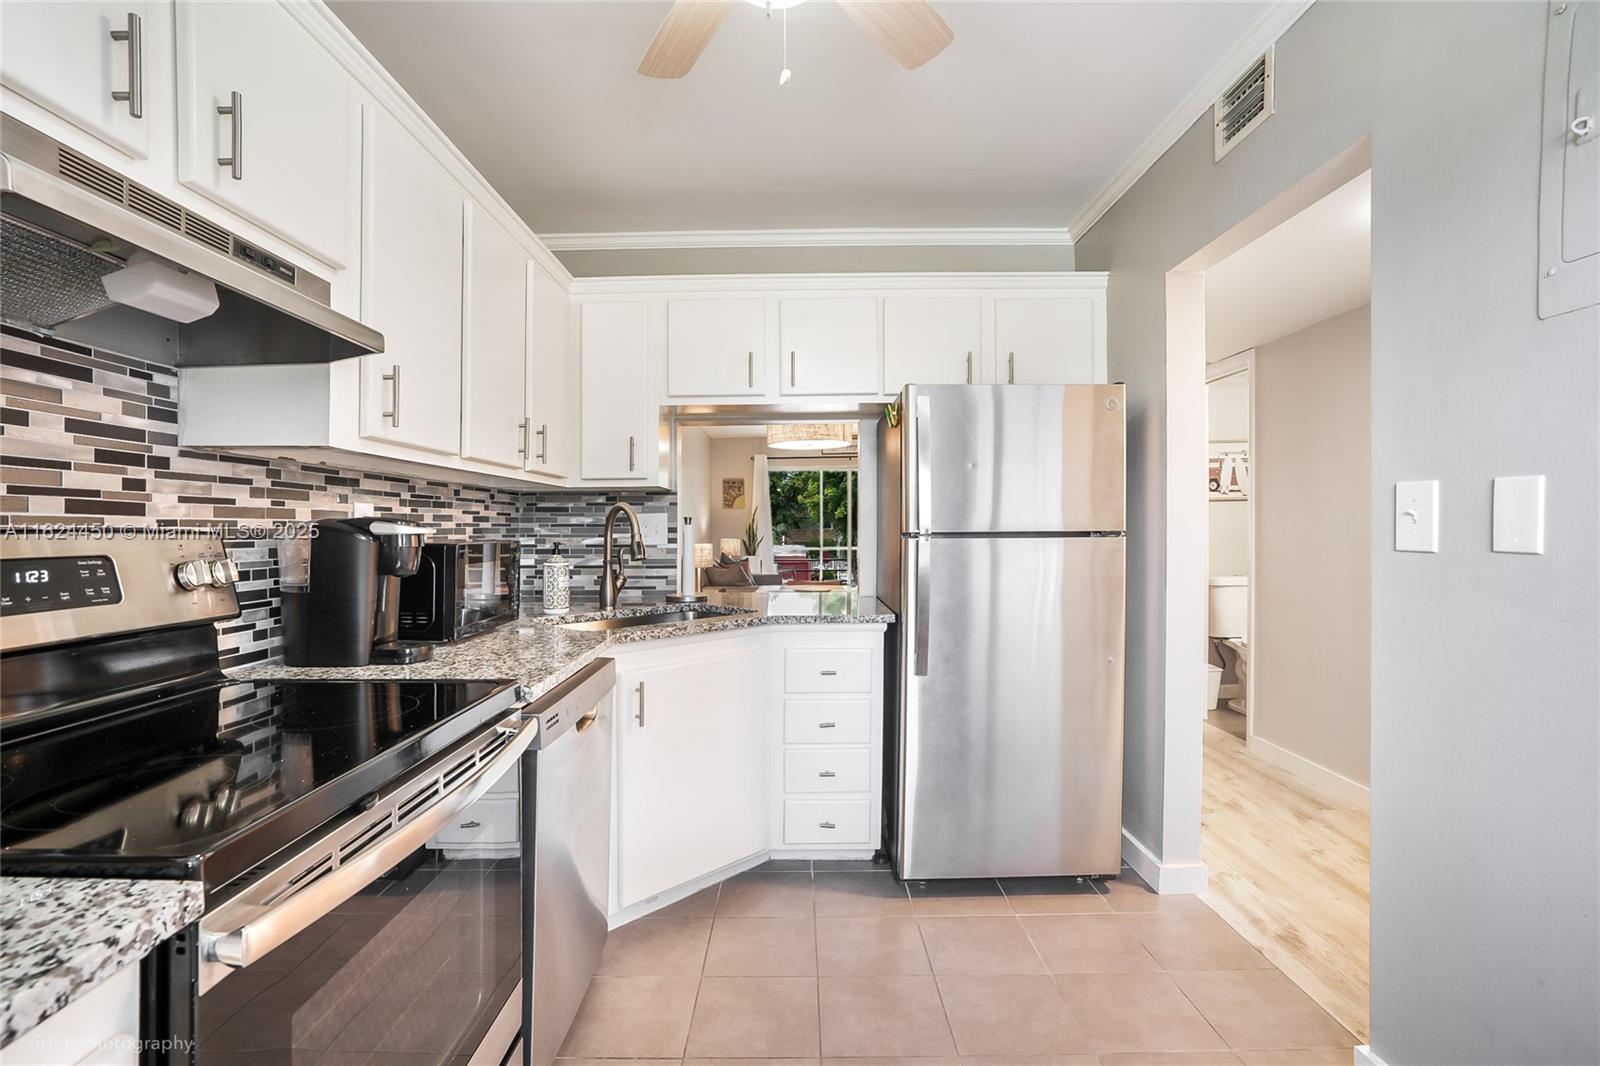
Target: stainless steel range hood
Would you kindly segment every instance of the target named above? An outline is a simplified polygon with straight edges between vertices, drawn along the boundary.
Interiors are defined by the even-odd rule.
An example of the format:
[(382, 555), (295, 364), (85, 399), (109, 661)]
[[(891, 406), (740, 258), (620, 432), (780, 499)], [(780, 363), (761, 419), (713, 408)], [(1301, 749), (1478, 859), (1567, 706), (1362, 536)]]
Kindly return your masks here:
[[(107, 167), (8, 116), (0, 115), (0, 318), (16, 326), (179, 367), (277, 363), (323, 363), (384, 350), (382, 334), (329, 308), (329, 282), (257, 248), (226, 229), (131, 181)], [(219, 308), (205, 317), (184, 324), (111, 301), (101, 279), (124, 266), (138, 252), (216, 284)]]

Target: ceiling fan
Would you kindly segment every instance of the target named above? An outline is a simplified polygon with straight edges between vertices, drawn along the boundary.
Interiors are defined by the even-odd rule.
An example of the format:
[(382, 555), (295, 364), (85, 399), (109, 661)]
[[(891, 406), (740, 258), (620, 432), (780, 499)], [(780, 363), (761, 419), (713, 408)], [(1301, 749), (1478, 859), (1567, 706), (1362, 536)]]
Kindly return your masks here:
[[(942, 52), (955, 39), (952, 31), (927, 0), (836, 0), (840, 7), (905, 69), (916, 69)], [(733, 6), (732, 0), (676, 0), (637, 68), (639, 73), (649, 77), (667, 79), (681, 78), (689, 72)], [(752, 5), (771, 11), (795, 6), (801, 0), (745, 0)]]

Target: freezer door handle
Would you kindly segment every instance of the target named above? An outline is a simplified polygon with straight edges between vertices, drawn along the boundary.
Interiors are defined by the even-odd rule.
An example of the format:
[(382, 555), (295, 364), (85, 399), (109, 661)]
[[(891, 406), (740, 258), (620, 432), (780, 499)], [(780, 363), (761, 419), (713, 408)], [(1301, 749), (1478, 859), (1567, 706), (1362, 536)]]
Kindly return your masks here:
[(930, 438), (931, 422), (931, 401), (927, 395), (917, 395), (915, 399), (914, 414), (916, 516), (917, 532), (926, 534), (932, 531), (931, 464)]
[(932, 542), (925, 538), (912, 538), (907, 542), (914, 558), (913, 623), (913, 676), (924, 677), (928, 676), (928, 661), (930, 618), (930, 596), (929, 559)]

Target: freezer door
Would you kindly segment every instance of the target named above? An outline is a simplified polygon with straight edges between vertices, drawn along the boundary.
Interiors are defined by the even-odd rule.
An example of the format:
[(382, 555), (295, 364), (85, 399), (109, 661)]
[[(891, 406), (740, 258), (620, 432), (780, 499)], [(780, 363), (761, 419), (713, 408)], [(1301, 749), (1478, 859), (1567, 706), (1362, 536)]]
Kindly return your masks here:
[(995, 386), (908, 386), (901, 401), (903, 502), (901, 514), (903, 530), (926, 532), (999, 532), (1120, 531), (1124, 529), (1125, 429), (1125, 391), (1122, 385)]
[(903, 618), (899, 720), (900, 754), (896, 869), (903, 879), (1116, 874), (1120, 866), (1125, 540), (1119, 537), (908, 538), (903, 572), (908, 608)]

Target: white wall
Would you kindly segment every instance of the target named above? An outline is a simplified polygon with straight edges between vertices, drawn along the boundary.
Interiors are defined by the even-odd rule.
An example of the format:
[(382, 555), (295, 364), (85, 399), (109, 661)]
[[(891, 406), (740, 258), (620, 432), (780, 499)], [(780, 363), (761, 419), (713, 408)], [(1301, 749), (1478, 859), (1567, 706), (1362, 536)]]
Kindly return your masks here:
[[(1200, 456), (1168, 455), (1168, 421), (1187, 425), (1182, 404), (1201, 404), (1201, 388), (1168, 362), (1167, 274), (1367, 137), (1372, 173), (1372, 1047), (1388, 1063), (1568, 1063), (1600, 1060), (1600, 789), (1595, 786), (1600, 737), (1600, 418), (1600, 308), (1537, 318), (1537, 227), (1546, 5), (1533, 3), (1321, 3), (1314, 4), (1277, 43), (1274, 115), (1216, 164), (1209, 113), (1199, 118), (1101, 220), (1077, 239), (1078, 266), (1109, 271), (1109, 375), (1129, 384), (1129, 563), (1125, 821), (1159, 857), (1197, 836), (1200, 797), (1187, 765), (1179, 766), (1186, 794), (1167, 795), (1169, 763), (1197, 759), (1198, 656), (1203, 557), (1169, 572), (1167, 516), (1176, 486), (1192, 483)], [(1490, 553), (1490, 480), (1498, 474), (1548, 474), (1547, 554), (1520, 556)], [(1441, 478), (1442, 536), (1438, 555), (1392, 551), (1392, 485), (1408, 478)], [(1193, 688), (1168, 701), (1165, 678), (1193, 660)], [(1180, 598), (1178, 630), (1169, 626), (1169, 595)]]
[[(754, 504), (752, 473), (752, 456), (765, 453), (766, 441), (763, 435), (750, 437), (714, 438), (711, 443), (710, 458), (710, 481), (712, 497), (709, 540), (715, 547), (721, 537), (742, 538)], [(738, 509), (729, 509), (722, 507), (722, 482), (724, 478), (742, 478), (745, 482), (745, 499)]]
[[(679, 546), (680, 588), (691, 591), (696, 583), (693, 566), (693, 543), (704, 539), (707, 524), (715, 506), (715, 492), (709, 479), (711, 439), (702, 428), (682, 427), (678, 429), (677, 489), (680, 527)], [(687, 536), (682, 535), (682, 522), (685, 517), (693, 517), (693, 523)]]
[(1256, 349), (1252, 366), (1256, 387), (1253, 497), (1255, 514), (1255, 619), (1249, 666), (1254, 680), (1250, 706), (1252, 735), (1358, 784), (1368, 784), (1371, 740), (1371, 538), (1370, 307), (1360, 307)]

